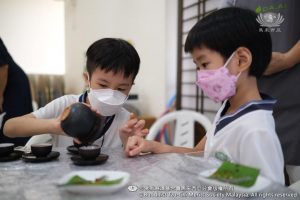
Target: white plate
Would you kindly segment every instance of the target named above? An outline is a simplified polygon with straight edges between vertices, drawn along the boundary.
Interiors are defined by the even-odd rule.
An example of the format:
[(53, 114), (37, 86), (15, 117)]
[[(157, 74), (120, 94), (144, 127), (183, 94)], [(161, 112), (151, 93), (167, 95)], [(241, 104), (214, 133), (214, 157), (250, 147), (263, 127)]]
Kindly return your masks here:
[(222, 186), (233, 186), (233, 190), (232, 192), (244, 193), (248, 193), (257, 192), (262, 190), (268, 186), (270, 185), (271, 181), (259, 175), (254, 185), (248, 188), (235, 185), (208, 178), (208, 177), (214, 173), (217, 169), (211, 169), (199, 173), (199, 174), (198, 178), (203, 182), (209, 185)]
[(118, 184), (113, 185), (109, 186), (94, 186), (96, 185), (89, 186), (83, 185), (79, 185), (61, 186), (60, 188), (69, 192), (85, 194), (109, 194), (117, 191), (124, 187), (128, 182), (130, 177), (129, 173), (120, 171), (75, 171), (66, 175), (62, 178), (59, 180), (58, 185), (62, 185), (66, 183), (69, 179), (75, 175), (78, 175), (83, 178), (87, 180), (94, 180), (99, 177), (106, 176), (108, 181), (109, 180), (115, 180), (120, 178), (124, 179)]

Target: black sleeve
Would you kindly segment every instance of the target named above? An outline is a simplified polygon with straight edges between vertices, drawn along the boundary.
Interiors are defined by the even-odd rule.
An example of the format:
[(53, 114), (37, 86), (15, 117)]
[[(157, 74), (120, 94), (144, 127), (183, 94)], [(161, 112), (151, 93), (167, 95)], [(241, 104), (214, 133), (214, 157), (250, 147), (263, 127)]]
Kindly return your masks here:
[(0, 56), (0, 67), (1, 67), (7, 64), (7, 61)]
[(0, 67), (4, 65), (8, 64), (8, 55), (9, 55), (5, 46), (1, 38), (0, 39)]

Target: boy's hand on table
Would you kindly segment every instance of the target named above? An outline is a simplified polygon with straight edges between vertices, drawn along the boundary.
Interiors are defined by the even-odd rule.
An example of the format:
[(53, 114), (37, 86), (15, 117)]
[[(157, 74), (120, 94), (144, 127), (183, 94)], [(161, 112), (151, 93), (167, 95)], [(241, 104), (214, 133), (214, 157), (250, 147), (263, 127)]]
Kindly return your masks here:
[(151, 141), (146, 140), (143, 138), (139, 136), (131, 136), (130, 138), (129, 136), (125, 149), (125, 154), (130, 157), (133, 157), (139, 155), (141, 153), (147, 153), (151, 151)]

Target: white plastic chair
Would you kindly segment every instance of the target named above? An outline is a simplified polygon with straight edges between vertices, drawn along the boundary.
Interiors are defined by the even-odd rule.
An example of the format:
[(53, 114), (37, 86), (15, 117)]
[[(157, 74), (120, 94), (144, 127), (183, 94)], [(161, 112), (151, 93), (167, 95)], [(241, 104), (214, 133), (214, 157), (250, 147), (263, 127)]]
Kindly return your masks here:
[(299, 193), (300, 195), (300, 180), (298, 180), (298, 181), (294, 183), (289, 186), (290, 189)]
[(32, 136), (27, 142), (25, 146), (28, 147), (34, 144), (45, 143), (52, 143), (52, 138), (51, 134), (44, 134), (40, 135)]
[(174, 146), (188, 147), (190, 148), (194, 147), (194, 123), (195, 121), (201, 124), (206, 131), (208, 131), (211, 127), (211, 123), (209, 119), (205, 116), (204, 115), (194, 111), (185, 110), (181, 110), (179, 111), (175, 111), (167, 114), (158, 119), (150, 128), (149, 132), (146, 138), (146, 139), (150, 140), (154, 140), (156, 136), (164, 124), (176, 120), (176, 124), (174, 136)]

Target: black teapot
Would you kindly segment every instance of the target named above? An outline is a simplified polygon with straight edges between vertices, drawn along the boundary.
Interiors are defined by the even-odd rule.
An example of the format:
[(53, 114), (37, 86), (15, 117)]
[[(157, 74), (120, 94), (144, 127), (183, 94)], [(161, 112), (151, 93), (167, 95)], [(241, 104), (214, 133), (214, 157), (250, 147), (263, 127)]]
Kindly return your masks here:
[(62, 114), (61, 119), (61, 126), (63, 130), (66, 134), (70, 136), (78, 139), (84, 144), (88, 144), (94, 137), (97, 131), (100, 127), (101, 126), (102, 118), (99, 114), (93, 111), (92, 111), (90, 107), (82, 103), (75, 103), (70, 106), (66, 108)]

